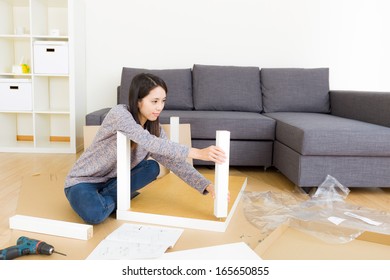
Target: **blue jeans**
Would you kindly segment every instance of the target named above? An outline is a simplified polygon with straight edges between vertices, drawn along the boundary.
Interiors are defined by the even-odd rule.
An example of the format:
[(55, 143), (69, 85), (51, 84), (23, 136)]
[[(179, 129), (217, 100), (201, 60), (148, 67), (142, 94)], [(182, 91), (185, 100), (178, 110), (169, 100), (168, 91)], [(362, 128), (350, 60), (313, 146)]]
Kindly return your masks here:
[[(102, 222), (116, 210), (117, 206), (117, 178), (113, 178), (103, 183), (80, 183), (70, 187), (65, 188), (65, 194), (75, 212), (88, 224), (98, 224)], [(160, 171), (158, 163), (153, 160), (144, 160), (131, 170), (131, 193), (133, 193), (145, 186), (156, 179)]]

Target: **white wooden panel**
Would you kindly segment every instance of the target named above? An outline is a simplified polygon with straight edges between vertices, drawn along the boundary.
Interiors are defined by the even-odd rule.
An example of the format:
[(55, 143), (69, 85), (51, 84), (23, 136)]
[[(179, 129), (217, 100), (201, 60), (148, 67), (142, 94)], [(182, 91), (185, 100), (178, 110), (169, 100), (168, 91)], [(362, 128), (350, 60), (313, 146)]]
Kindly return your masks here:
[(174, 142), (179, 143), (179, 117), (172, 116), (171, 118), (170, 116), (170, 140)]
[(83, 240), (87, 240), (93, 237), (93, 226), (89, 225), (63, 221), (20, 215), (15, 215), (9, 218), (10, 229), (14, 229), (21, 230), (52, 235), (71, 238), (79, 239)]
[(127, 136), (122, 133), (118, 131), (117, 134), (117, 210), (128, 210), (130, 207), (131, 194), (130, 189), (130, 140), (128, 140)]
[(216, 131), (216, 146), (220, 147), (225, 152), (226, 156), (226, 161), (221, 164), (216, 164), (215, 169), (215, 192), (214, 211), (214, 215), (219, 218), (223, 218), (227, 216), (228, 212), (228, 204), (229, 170), (229, 165), (230, 143), (230, 131)]

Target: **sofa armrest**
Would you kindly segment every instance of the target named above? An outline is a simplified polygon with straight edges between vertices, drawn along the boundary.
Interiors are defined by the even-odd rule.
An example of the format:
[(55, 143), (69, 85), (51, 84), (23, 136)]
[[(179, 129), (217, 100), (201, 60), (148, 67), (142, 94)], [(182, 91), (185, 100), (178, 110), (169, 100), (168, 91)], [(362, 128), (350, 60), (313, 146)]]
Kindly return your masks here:
[(120, 100), (119, 102), (120, 96), (120, 86), (117, 86), (117, 104), (120, 104)]
[(97, 125), (101, 125), (105, 117), (111, 108), (104, 108), (90, 113), (86, 115), (86, 125), (88, 126)]
[(330, 91), (331, 113), (333, 115), (353, 119), (383, 126), (390, 127), (390, 115), (389, 111), (390, 105), (390, 92), (380, 92), (358, 91), (344, 91), (334, 90)]

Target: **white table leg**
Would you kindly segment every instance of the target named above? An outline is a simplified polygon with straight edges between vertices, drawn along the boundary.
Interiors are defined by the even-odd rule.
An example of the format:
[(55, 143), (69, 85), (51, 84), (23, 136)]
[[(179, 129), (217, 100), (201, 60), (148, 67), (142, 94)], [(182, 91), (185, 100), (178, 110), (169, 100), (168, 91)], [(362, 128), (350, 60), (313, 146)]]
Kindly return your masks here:
[(225, 162), (221, 164), (216, 164), (215, 169), (215, 190), (214, 211), (214, 215), (218, 218), (222, 218), (227, 217), (228, 213), (228, 205), (229, 171), (229, 165), (230, 143), (230, 131), (216, 131), (216, 146), (217, 146), (223, 149), (225, 153), (227, 158)]
[(128, 210), (130, 207), (131, 196), (130, 185), (130, 153), (130, 141), (127, 136), (120, 132), (117, 132), (117, 210)]

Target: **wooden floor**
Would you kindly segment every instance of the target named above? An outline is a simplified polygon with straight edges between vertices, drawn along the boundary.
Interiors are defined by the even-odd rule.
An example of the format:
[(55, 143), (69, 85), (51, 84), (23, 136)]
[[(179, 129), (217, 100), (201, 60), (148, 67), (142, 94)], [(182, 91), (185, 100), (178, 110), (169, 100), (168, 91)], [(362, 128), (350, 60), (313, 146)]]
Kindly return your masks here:
[[(9, 228), (8, 220), (10, 216), (14, 215), (17, 204), (19, 191), (22, 185), (22, 180), (24, 176), (29, 176), (42, 173), (67, 173), (72, 166), (80, 154), (35, 154), (13, 153), (0, 153), (0, 249), (10, 240), (11, 232)], [(248, 167), (241, 167), (237, 168), (231, 168), (231, 174), (243, 175), (248, 177), (248, 185), (251, 191), (256, 191), (259, 182), (265, 183), (269, 186), (269, 190), (287, 192), (296, 192), (301, 190), (293, 185), (289, 180), (276, 170), (271, 168), (266, 171), (262, 168)], [(390, 188), (385, 189), (375, 188), (356, 188), (351, 190), (346, 202), (384, 211), (390, 211)], [(213, 172), (213, 171), (203, 167), (199, 169), (203, 172)]]

